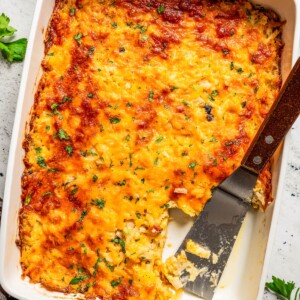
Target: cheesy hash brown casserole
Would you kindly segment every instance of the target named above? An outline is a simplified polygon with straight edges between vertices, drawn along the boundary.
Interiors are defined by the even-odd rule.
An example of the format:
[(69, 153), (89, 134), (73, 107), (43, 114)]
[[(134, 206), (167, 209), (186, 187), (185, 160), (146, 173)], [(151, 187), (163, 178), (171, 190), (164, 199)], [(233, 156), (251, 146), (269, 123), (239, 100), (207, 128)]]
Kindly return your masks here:
[[(192, 216), (197, 215), (211, 196), (211, 190), (238, 167), (249, 145), (280, 89), (281, 22), (275, 14), (245, 1), (169, 0), (56, 0), (45, 41), (45, 57), (42, 63), (43, 74), (38, 87), (24, 144), (25, 154), (25, 169), (22, 181), (22, 207), (20, 211), (20, 235), (21, 263), (24, 276), (50, 290), (66, 293), (82, 293), (86, 299), (124, 300), (143, 299), (163, 300), (176, 298), (176, 288), (169, 283), (161, 258), (166, 236), (169, 208), (177, 207)], [(260, 177), (254, 196), (266, 205), (271, 199), (270, 171), (267, 167)]]

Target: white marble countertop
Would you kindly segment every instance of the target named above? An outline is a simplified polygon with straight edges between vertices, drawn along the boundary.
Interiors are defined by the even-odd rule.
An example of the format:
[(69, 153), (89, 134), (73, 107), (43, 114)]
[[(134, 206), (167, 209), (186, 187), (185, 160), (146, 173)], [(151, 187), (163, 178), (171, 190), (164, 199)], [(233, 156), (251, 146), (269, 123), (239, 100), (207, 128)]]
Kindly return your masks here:
[[(291, 130), (292, 140), (292, 144), (289, 150), (289, 154), (287, 170), (285, 180), (283, 197), (277, 227), (276, 238), (273, 247), (271, 259), (268, 268), (268, 281), (274, 275), (281, 278), (294, 281), (300, 287), (300, 185), (300, 119)], [(3, 197), (6, 168), (12, 129), (23, 64), (21, 63), (10, 64), (1, 59), (0, 62), (0, 197)], [(12, 19), (12, 25), (18, 29), (16, 37), (28, 37), (29, 33), (36, 0), (0, 0), (0, 13), (4, 12)], [(265, 294), (264, 300), (276, 299), (273, 295)], [(232, 299), (235, 300), (243, 300), (241, 299)]]

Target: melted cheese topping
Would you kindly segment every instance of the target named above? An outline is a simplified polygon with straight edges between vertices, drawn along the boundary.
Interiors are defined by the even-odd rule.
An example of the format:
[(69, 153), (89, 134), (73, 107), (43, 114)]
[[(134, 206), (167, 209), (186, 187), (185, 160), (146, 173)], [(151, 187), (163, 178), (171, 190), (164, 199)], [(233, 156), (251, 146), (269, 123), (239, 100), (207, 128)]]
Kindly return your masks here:
[[(279, 66), (281, 43), (279, 37), (281, 23), (275, 22), (273, 14), (260, 8), (255, 8), (248, 2), (201, 2), (141, 0), (127, 1), (57, 0), (46, 38), (46, 53), (43, 63), (44, 72), (36, 95), (28, 133), (24, 142), (26, 168), (22, 180), (23, 192), (22, 196), (23, 206), (20, 213), (21, 260), (23, 275), (51, 290), (82, 293), (91, 299), (97, 296), (103, 299), (175, 299), (174, 289), (163, 274), (161, 258), (168, 220), (168, 208), (175, 205), (191, 216), (198, 214), (211, 195), (211, 189), (236, 169), (277, 94), (281, 83)], [(262, 190), (270, 182), (263, 172), (264, 184)]]

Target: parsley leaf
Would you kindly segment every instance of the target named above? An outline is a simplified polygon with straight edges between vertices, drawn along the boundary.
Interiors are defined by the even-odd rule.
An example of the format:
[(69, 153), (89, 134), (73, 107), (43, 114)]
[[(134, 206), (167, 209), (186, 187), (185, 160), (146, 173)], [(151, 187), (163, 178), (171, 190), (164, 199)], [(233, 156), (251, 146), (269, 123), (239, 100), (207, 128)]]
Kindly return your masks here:
[[(0, 42), (0, 50), (4, 58), (8, 60), (10, 62), (21, 61), (24, 59), (26, 51), (27, 45), (27, 39), (23, 38), (12, 42), (6, 43), (8, 42)], [(2, 13), (0, 16), (0, 38), (12, 36), (17, 30), (11, 26), (9, 26), (10, 19), (6, 15)]]
[(24, 59), (26, 51), (27, 45), (27, 39), (23, 38), (9, 43), (0, 42), (0, 49), (3, 56), (6, 59), (10, 62), (14, 62), (21, 61)]
[(12, 36), (17, 30), (14, 28), (10, 26), (9, 27), (10, 18), (6, 16), (6, 15), (2, 13), (0, 17), (0, 38), (7, 36)]
[(274, 276), (272, 276), (272, 282), (269, 282), (265, 284), (265, 287), (270, 291), (274, 292), (276, 295), (284, 297), (284, 299), (290, 300), (291, 298), (292, 291), (295, 289), (295, 283), (293, 282), (285, 282), (285, 281)]

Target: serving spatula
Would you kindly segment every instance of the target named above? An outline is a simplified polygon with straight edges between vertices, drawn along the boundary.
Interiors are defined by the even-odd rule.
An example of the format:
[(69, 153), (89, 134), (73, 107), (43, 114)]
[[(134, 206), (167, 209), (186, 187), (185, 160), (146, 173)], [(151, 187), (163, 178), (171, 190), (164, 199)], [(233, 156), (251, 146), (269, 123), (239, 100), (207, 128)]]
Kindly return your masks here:
[[(198, 217), (176, 253), (176, 256), (184, 250), (188, 260), (192, 262), (198, 269), (202, 269), (196, 280), (187, 282), (184, 288), (185, 290), (203, 298), (209, 300), (213, 298), (214, 291), (220, 279), (245, 216), (248, 209), (251, 205), (251, 199), (256, 182), (259, 174), (274, 153), (280, 143), (300, 113), (300, 58), (299, 58), (282, 88), (267, 117), (264, 121), (245, 155), (240, 167), (230, 176), (225, 180), (213, 191), (212, 196)], [(191, 253), (191, 249), (186, 249), (187, 243), (195, 245), (201, 251), (197, 255)], [(207, 254), (201, 255), (202, 250)]]

